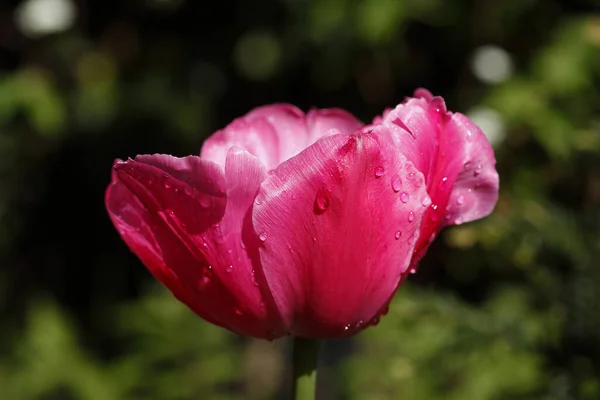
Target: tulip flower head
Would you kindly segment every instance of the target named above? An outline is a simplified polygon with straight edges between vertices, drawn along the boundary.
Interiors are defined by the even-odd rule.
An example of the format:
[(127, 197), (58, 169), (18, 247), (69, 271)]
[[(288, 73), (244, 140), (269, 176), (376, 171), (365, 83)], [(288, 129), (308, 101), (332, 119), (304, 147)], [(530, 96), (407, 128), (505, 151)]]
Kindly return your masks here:
[(288, 334), (315, 339), (350, 336), (377, 321), (403, 279), (415, 269), (435, 236), (444, 226), (472, 221), (490, 214), (497, 200), (499, 183), (493, 150), (481, 130), (464, 115), (447, 111), (443, 100), (420, 88), (413, 96), (365, 126), (349, 113), (339, 109), (312, 110), (305, 114), (291, 105), (281, 104), (259, 107), (206, 139), (199, 156), (141, 155), (127, 161), (116, 161), (105, 199), (110, 218), (125, 242), (156, 278), (193, 311), (206, 320), (240, 334), (271, 340)]

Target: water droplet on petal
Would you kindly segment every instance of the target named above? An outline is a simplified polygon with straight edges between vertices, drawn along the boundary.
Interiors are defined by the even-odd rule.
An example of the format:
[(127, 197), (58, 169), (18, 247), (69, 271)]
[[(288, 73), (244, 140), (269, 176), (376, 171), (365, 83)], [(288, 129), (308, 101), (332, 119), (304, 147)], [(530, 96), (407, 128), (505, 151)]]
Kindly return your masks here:
[(415, 218), (415, 216), (414, 212), (410, 211), (412, 212), (409, 212), (408, 216), (408, 220), (409, 222), (413, 222)]
[(235, 314), (239, 316), (242, 316), (243, 314), (242, 310), (236, 308), (235, 310)]
[(472, 162), (468, 161), (464, 163), (463, 168), (466, 170), (470, 169), (472, 165)]
[(416, 272), (416, 268), (411, 268), (409, 272), (411, 274), (415, 274)]
[(229, 265), (226, 269), (227, 274), (228, 273), (232, 272), (233, 268), (233, 265)]
[(258, 197), (256, 197), (254, 203), (257, 205), (262, 205), (262, 200)]
[(411, 180), (415, 178), (415, 173), (416, 172), (413, 171), (409, 172), (406, 176), (407, 179)]
[(267, 232), (261, 232), (259, 235), (259, 239), (261, 242), (265, 242), (266, 241), (268, 237), (266, 233)]
[(375, 170), (375, 177), (379, 178), (383, 176), (384, 174), (384, 170), (383, 166), (377, 166)]
[(454, 222), (454, 224), (459, 225), (463, 223), (463, 221), (462, 217), (457, 217)]
[(476, 168), (474, 169), (473, 174), (475, 176), (477, 176), (481, 173), (482, 169), (482, 165), (481, 164), (477, 164)]
[(434, 111), (439, 114), (444, 114), (447, 112), (446, 107), (444, 100), (440, 97), (434, 97), (430, 102), (430, 109)]
[(465, 201), (465, 199), (463, 195), (459, 195), (457, 199), (456, 198), (456, 203), (459, 205), (463, 205)]
[(467, 130), (466, 134), (466, 138), (469, 142), (473, 141), (474, 137), (474, 136), (473, 132), (472, 132), (468, 130)]
[(315, 201), (315, 210), (317, 213), (321, 213), (325, 212), (328, 208), (330, 203), (329, 196), (326, 190), (319, 190), (317, 193)]
[(441, 181), (439, 186), (441, 190), (443, 188), (447, 185), (448, 179), (448, 177), (443, 177)]
[(395, 236), (394, 236), (396, 240), (399, 240), (401, 236), (401, 232), (400, 231), (396, 231), (395, 234)]
[(409, 198), (409, 196), (407, 192), (403, 192), (400, 194), (400, 198), (401, 202), (406, 203), (408, 202)]
[(349, 324), (344, 327), (344, 331), (348, 331), (349, 330), (351, 325)]
[(402, 180), (399, 175), (394, 175), (392, 178), (391, 183), (393, 191), (396, 192), (400, 191), (400, 190), (402, 186)]
[(424, 207), (430, 206), (432, 202), (430, 197), (428, 196), (427, 196), (423, 198), (421, 202)]
[(205, 242), (204, 241), (202, 245), (204, 248), (208, 248), (208, 244)]

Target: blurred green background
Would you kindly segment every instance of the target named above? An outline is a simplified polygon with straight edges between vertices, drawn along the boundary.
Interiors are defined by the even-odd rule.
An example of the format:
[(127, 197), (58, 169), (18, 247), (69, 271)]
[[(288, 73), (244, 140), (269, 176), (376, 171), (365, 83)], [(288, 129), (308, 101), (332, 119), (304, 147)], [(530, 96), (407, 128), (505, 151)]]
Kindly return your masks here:
[(196, 154), (207, 135), (257, 105), (283, 101), (307, 108), (341, 106), (366, 121), (422, 86), (446, 98), (449, 109), (468, 113), (484, 130), (496, 148), (502, 191), (495, 213), (484, 221), (446, 229), (430, 250), (418, 273), (406, 281), (382, 323), (349, 340), (326, 342), (318, 391), (321, 399), (486, 400), (507, 399), (600, 400), (600, 2), (592, 0), (278, 0), (236, 1), (150, 0), (97, 1), (73, 0), (4, 1), (0, 5), (0, 400), (284, 399), (289, 385), (289, 341), (249, 341), (202, 322), (161, 288), (120, 240), (106, 214), (102, 200), (113, 159), (147, 153)]

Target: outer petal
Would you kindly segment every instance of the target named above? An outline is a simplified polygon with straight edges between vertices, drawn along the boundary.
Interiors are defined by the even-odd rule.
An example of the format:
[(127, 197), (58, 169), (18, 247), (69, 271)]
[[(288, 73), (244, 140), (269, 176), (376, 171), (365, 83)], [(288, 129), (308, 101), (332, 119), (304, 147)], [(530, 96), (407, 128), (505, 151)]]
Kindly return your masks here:
[(235, 120), (224, 129), (215, 133), (204, 142), (201, 153), (202, 158), (213, 161), (222, 166), (229, 148), (235, 146), (246, 150), (261, 160), (269, 171), (274, 169), (282, 162), (297, 154), (319, 138), (333, 133), (342, 132), (350, 133), (357, 129), (362, 124), (350, 114), (342, 110), (336, 109), (310, 111), (307, 116), (297, 108), (288, 104), (276, 104), (257, 108), (246, 115)]
[(395, 290), (402, 272), (408, 268), (420, 222), (425, 210), (420, 201), (427, 195), (424, 185), (416, 186), (413, 181), (401, 182), (400, 174), (422, 175), (395, 148), (386, 138), (368, 134), (360, 135), (335, 135), (320, 140), (303, 152), (280, 165), (262, 185), (253, 210), (254, 228), (263, 242), (260, 254), (265, 275), (284, 320), (291, 333), (308, 337), (336, 337), (353, 334), (376, 318)]
[(418, 262), (439, 230), (446, 225), (465, 222), (484, 217), (492, 211), (498, 196), (499, 179), (495, 167), (494, 153), (487, 139), (480, 129), (462, 114), (447, 113), (444, 101), (439, 97), (433, 97), (427, 90), (419, 89), (415, 94), (421, 97), (409, 99), (385, 116), (380, 126), (392, 133), (399, 149), (415, 164), (425, 177), (431, 201), (421, 232), (414, 264)]
[(252, 243), (242, 243), (242, 230), (253, 200), (266, 173), (259, 161), (244, 151), (233, 149), (227, 157), (225, 175), (216, 164), (193, 156), (180, 159), (165, 155), (141, 156), (127, 162), (116, 162), (114, 169), (113, 181), (107, 191), (106, 202), (111, 218), (125, 241), (157, 278), (162, 282), (181, 300), (201, 316), (212, 322), (242, 334), (270, 339), (282, 334), (281, 321), (265, 284), (260, 285), (261, 277), (255, 277), (252, 262), (246, 248), (252, 248)]

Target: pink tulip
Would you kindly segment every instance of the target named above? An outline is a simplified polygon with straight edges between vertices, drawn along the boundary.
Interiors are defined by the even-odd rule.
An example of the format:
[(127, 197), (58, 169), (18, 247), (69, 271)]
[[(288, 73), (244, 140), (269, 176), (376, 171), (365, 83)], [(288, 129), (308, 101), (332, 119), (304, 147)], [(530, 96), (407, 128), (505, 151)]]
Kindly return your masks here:
[(199, 156), (141, 155), (132, 160), (115, 162), (111, 184), (106, 191), (106, 205), (112, 221), (127, 245), (173, 294), (205, 320), (244, 335), (272, 339), (288, 334), (313, 338), (350, 336), (378, 320), (402, 280), (414, 269), (440, 228), (484, 217), (492, 211), (498, 197), (498, 178), (493, 151), (481, 130), (462, 114), (447, 112), (443, 100), (422, 89), (413, 97), (377, 118), (372, 125), (364, 126), (347, 112), (337, 109), (313, 110), (305, 114), (293, 106), (280, 104), (257, 108), (207, 139)]

